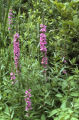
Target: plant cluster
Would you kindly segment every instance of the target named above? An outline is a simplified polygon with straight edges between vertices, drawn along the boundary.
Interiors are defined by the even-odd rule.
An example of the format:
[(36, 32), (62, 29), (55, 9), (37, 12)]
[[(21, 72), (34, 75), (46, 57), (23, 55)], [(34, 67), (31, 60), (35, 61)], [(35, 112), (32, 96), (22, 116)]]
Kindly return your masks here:
[(1, 65), (0, 74), (0, 120), (79, 120), (79, 48), (79, 37), (78, 33), (79, 29), (79, 17), (78, 13), (79, 9), (79, 0), (35, 0), (37, 1), (31, 0), (10, 0), (4, 1), (6, 0), (0, 0), (0, 67)]

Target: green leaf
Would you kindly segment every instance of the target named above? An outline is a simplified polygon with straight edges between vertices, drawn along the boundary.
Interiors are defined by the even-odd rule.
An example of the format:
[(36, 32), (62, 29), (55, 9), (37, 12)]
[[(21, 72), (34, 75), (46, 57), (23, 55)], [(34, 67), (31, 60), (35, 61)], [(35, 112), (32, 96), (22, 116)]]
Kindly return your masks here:
[(10, 116), (9, 109), (9, 108), (6, 104), (5, 112), (4, 113), (9, 116)]
[(46, 118), (44, 114), (43, 115), (42, 113), (41, 120), (46, 120)]
[(79, 95), (79, 93), (72, 92), (71, 95), (71, 96), (78, 97)]
[(49, 117), (50, 117), (58, 113), (59, 111), (59, 109), (54, 109), (56, 110), (51, 111)]
[(62, 109), (65, 109), (66, 107), (66, 102), (68, 101), (64, 100), (63, 101), (63, 102), (61, 106)]
[(73, 80), (73, 76), (71, 76), (67, 79), (69, 80)]
[(0, 112), (2, 109), (2, 107), (0, 107)]
[(20, 120), (18, 118), (14, 118), (13, 120)]
[(65, 120), (68, 120), (70, 117), (70, 115), (66, 115), (65, 118)]
[(14, 115), (14, 110), (11, 115), (11, 119), (13, 119)]
[(56, 94), (56, 96), (60, 98), (63, 97), (61, 94)]
[(71, 120), (79, 120), (77, 118), (73, 117), (72, 116)]

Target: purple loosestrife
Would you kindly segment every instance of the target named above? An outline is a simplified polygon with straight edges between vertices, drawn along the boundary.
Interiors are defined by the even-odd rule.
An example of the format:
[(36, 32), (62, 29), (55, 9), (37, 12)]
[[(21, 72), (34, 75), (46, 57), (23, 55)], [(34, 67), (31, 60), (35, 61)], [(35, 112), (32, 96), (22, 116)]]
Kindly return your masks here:
[(15, 66), (18, 72), (19, 64), (19, 59), (20, 53), (19, 42), (18, 38), (19, 40), (19, 34), (17, 32), (14, 36), (14, 42), (13, 40), (14, 48), (14, 58)]
[(32, 109), (31, 104), (31, 98), (30, 100), (31, 96), (31, 92), (30, 94), (31, 90), (31, 89), (25, 91), (25, 97), (24, 95), (26, 104), (25, 111), (27, 111), (27, 112)]
[(12, 20), (13, 12), (12, 14), (12, 9), (9, 10), (8, 18), (8, 22), (9, 26), (8, 29), (10, 32), (11, 28)]
[(16, 76), (15, 78), (15, 73), (11, 72), (10, 74), (12, 82), (13, 85), (15, 82)]
[(62, 74), (67, 74), (66, 70), (61, 71), (64, 73)]
[[(63, 55), (62, 61), (65, 65), (67, 62), (64, 56)], [(61, 72), (64, 74), (67, 74), (67, 71), (65, 69)]]
[(46, 32), (46, 26), (42, 24), (41, 23), (40, 28), (41, 28), (40, 33), (41, 31), (40, 36), (40, 50), (43, 54), (42, 60), (41, 63), (44, 67), (45, 69), (47, 64), (48, 64), (47, 51), (46, 44), (47, 44), (45, 32)]

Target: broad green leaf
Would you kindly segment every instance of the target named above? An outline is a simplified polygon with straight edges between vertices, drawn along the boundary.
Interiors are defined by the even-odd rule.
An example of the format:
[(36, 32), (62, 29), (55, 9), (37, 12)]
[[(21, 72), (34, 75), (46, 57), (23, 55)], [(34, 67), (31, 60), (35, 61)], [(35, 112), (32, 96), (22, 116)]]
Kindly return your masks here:
[(77, 92), (73, 92), (72, 91), (71, 96), (78, 97), (79, 95), (79, 93)]
[(50, 117), (58, 113), (59, 111), (59, 109), (54, 109), (56, 110), (51, 111), (49, 117)]
[(9, 109), (9, 108), (6, 104), (6, 107), (4, 113), (9, 116), (10, 116)]
[(79, 120), (77, 118), (73, 117), (69, 120)]
[(46, 120), (46, 118), (44, 114), (43, 115), (42, 113), (41, 120)]

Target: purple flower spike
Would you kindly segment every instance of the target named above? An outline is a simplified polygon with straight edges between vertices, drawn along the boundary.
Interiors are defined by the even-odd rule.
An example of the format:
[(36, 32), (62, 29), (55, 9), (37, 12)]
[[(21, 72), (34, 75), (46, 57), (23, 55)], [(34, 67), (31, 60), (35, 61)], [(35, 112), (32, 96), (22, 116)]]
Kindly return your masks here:
[(14, 43), (13, 41), (14, 47), (14, 60), (16, 68), (16, 70), (19, 66), (18, 62), (19, 62), (20, 53), (19, 42), (18, 37), (19, 39), (19, 34), (17, 32), (14, 36)]
[(10, 32), (11, 28), (12, 20), (13, 12), (12, 14), (12, 9), (9, 10), (8, 18), (8, 22), (9, 26), (8, 29)]
[(27, 112), (32, 109), (31, 105), (31, 101), (30, 96), (31, 98), (31, 92), (30, 94), (31, 89), (25, 91), (25, 97), (24, 95), (25, 99), (24, 99), (26, 103), (25, 111)]
[(47, 64), (48, 64), (47, 51), (46, 44), (47, 44), (45, 32), (46, 32), (46, 26), (42, 24), (40, 24), (41, 29), (40, 32), (41, 30), (40, 37), (40, 51), (43, 53), (43, 57), (41, 63), (42, 65), (43, 63), (44, 67), (45, 69)]

